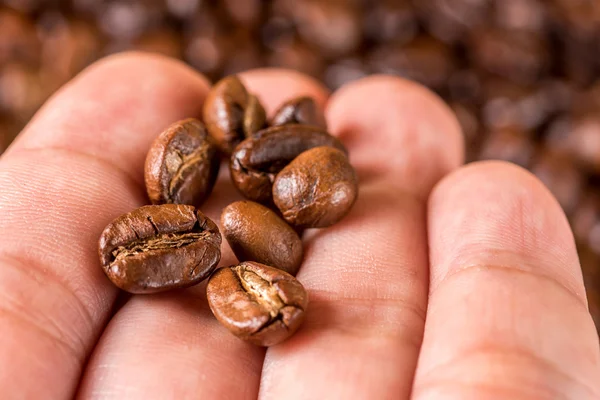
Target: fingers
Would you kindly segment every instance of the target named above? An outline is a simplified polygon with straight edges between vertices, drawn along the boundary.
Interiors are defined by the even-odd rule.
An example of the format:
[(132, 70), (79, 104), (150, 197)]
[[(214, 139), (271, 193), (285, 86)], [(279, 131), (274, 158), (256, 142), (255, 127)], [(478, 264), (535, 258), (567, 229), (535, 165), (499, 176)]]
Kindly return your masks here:
[(349, 216), (333, 227), (312, 233), (298, 277), (309, 291), (310, 302), (304, 326), (290, 340), (267, 350), (260, 392), (260, 399), (351, 398), (400, 399), (409, 397), (423, 331), (428, 291), (428, 271), (425, 199), (431, 187), (451, 169), (458, 167), (462, 159), (462, 139), (457, 123), (449, 110), (435, 95), (415, 84), (393, 77), (372, 77), (347, 85), (332, 97), (327, 108), (328, 123), (333, 133), (339, 136), (349, 148), (351, 161), (357, 169), (361, 183), (358, 200)]
[(0, 294), (0, 358), (6, 364), (0, 370), (0, 385), (3, 393), (20, 395), (24, 398), (69, 398), (76, 388), (82, 367), (109, 314), (116, 292), (102, 273), (97, 259), (97, 242), (100, 232), (111, 219), (144, 203), (143, 190), (136, 182), (141, 182), (142, 159), (148, 144), (160, 130), (173, 121), (198, 112), (207, 83), (181, 64), (158, 57), (137, 54), (111, 57), (92, 66), (56, 95), (37, 115), (22, 135), (0, 161), (0, 211)]
[[(204, 294), (205, 285), (199, 287), (157, 296), (138, 296), (129, 301), (115, 316), (107, 328), (91, 359), (79, 394), (79, 398), (125, 398), (129, 399), (162, 398), (196, 398), (200, 392), (203, 397), (219, 399), (256, 399), (264, 353), (263, 349), (247, 344), (236, 338), (219, 325), (208, 308)], [(249, 71), (241, 76), (247, 88), (261, 99), (266, 109), (272, 113), (283, 101), (295, 96), (306, 95), (315, 97), (318, 103), (323, 104), (327, 96), (327, 90), (307, 76), (295, 72), (273, 69)], [(214, 191), (202, 210), (217, 223), (223, 206), (241, 198), (230, 182), (229, 171), (223, 167)], [(230, 265), (236, 262), (225, 241), (221, 265)]]
[(474, 164), (449, 176), (435, 188), (429, 202), (429, 229), (431, 264), (430, 299), (424, 341), (414, 386), (414, 399), (600, 399), (600, 355), (597, 335), (587, 308), (583, 284), (574, 241), (567, 221), (558, 204), (538, 180), (520, 168), (499, 162)]

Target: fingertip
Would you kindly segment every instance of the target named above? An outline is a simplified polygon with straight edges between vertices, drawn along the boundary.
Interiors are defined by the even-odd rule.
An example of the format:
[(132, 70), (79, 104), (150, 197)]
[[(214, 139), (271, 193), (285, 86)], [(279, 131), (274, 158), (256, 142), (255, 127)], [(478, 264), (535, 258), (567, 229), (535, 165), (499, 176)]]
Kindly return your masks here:
[(82, 153), (102, 160), (127, 172), (141, 183), (141, 173), (145, 155), (150, 144), (161, 131), (177, 120), (192, 117), (199, 117), (204, 97), (209, 88), (209, 82), (202, 76), (183, 63), (163, 56), (139, 52), (129, 52), (109, 56), (91, 65), (56, 93), (36, 115), (11, 148), (8, 155), (21, 150), (44, 149), (60, 149)]
[(557, 200), (547, 187), (533, 174), (524, 168), (511, 162), (496, 160), (474, 162), (452, 172), (442, 179), (433, 189), (430, 199), (430, 204), (440, 201), (447, 203), (449, 198), (464, 199), (463, 202), (483, 202), (485, 196), (499, 202), (518, 203), (527, 210), (529, 208), (541, 210), (544, 214), (552, 216), (561, 233), (566, 233), (564, 239), (574, 242), (573, 236), (566, 216)]
[(397, 77), (381, 75), (373, 75), (347, 84), (332, 95), (326, 111), (327, 119), (333, 133), (340, 137), (351, 150), (351, 154), (356, 164), (380, 174), (386, 174), (394, 179), (400, 176), (420, 176), (419, 182), (415, 182), (415, 192), (426, 195), (433, 185), (444, 175), (462, 164), (464, 157), (463, 137), (457, 120), (450, 108), (435, 94), (428, 89), (416, 83)]
[(239, 75), (244, 84), (249, 91), (257, 94), (270, 117), (280, 105), (291, 98), (299, 96), (307, 96), (312, 97), (320, 108), (324, 109), (326, 103), (329, 95), (329, 90), (321, 83), (317, 80), (307, 75), (297, 71), (280, 68), (261, 68), (244, 72)]
[(206, 91), (210, 87), (210, 83), (208, 79), (183, 62), (179, 60), (159, 54), (140, 51), (128, 51), (109, 55), (95, 62), (82, 71), (72, 82), (76, 82), (82, 80), (101, 80), (111, 79), (115, 76), (124, 75), (131, 75), (135, 74), (139, 80), (160, 78), (169, 81), (180, 79), (182, 84), (198, 86), (202, 86), (202, 91)]
[(504, 258), (530, 260), (534, 265), (521, 266), (555, 276), (580, 298), (585, 298), (574, 238), (567, 219), (557, 200), (538, 178), (523, 168), (508, 162), (500, 161), (483, 161), (470, 164), (448, 175), (435, 186), (429, 199), (430, 240), (432, 244), (432, 265), (440, 270), (432, 274), (432, 287), (436, 286), (449, 273), (474, 257), (488, 256), (499, 260)]

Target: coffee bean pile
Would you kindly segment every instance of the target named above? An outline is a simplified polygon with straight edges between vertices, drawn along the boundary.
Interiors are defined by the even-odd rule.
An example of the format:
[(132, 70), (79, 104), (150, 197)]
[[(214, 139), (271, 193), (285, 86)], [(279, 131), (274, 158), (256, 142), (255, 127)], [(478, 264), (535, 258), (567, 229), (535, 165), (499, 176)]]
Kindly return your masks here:
[(506, 159), (529, 169), (551, 189), (568, 215), (576, 237), (593, 315), (600, 321), (600, 79), (600, 1), (592, 0), (224, 0), (0, 0), (0, 148), (1, 152), (49, 95), (93, 60), (118, 51), (137, 49), (161, 53), (182, 59), (214, 81), (246, 69), (265, 66), (291, 67), (320, 79), (333, 89), (351, 80), (375, 73), (395, 74), (419, 81), (441, 95), (455, 111), (465, 133), (469, 159)]
[[(259, 99), (248, 92), (237, 76), (228, 76), (213, 86), (205, 102), (203, 113), (206, 126), (195, 118), (176, 122), (157, 137), (148, 152), (145, 167), (145, 182), (151, 205), (141, 207), (115, 219), (102, 232), (99, 243), (100, 262), (107, 277), (118, 287), (130, 293), (153, 293), (193, 286), (210, 277), (207, 286), (208, 303), (216, 318), (235, 335), (254, 344), (265, 346), (277, 344), (292, 335), (301, 325), (308, 303), (307, 291), (295, 277), (304, 257), (301, 237), (303, 229), (328, 227), (338, 222), (350, 211), (358, 195), (357, 178), (341, 142), (326, 132), (324, 117), (310, 97), (299, 97), (285, 102), (269, 121)], [(234, 202), (223, 209), (221, 217), (222, 231), (240, 264), (214, 271), (221, 258), (221, 234), (216, 224), (198, 209), (213, 191), (222, 158), (228, 160), (232, 182), (248, 200)]]

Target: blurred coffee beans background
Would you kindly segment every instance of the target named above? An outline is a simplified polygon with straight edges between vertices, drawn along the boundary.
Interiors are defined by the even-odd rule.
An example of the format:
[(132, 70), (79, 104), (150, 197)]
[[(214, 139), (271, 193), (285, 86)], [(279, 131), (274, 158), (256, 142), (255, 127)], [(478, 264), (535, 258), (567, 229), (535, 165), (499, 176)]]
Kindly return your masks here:
[(516, 163), (534, 172), (554, 193), (570, 219), (577, 240), (592, 312), (600, 324), (600, 0), (285, 0), (139, 0), (117, 1), (83, 0), (0, 0), (0, 152), (4, 150), (45, 100), (63, 84), (96, 59), (109, 54), (134, 49), (160, 53), (182, 59), (212, 79), (256, 67), (269, 66), (292, 68), (320, 79), (333, 90), (347, 82), (374, 73), (393, 74), (416, 80), (440, 94), (452, 107), (464, 129), (469, 160), (502, 159)]

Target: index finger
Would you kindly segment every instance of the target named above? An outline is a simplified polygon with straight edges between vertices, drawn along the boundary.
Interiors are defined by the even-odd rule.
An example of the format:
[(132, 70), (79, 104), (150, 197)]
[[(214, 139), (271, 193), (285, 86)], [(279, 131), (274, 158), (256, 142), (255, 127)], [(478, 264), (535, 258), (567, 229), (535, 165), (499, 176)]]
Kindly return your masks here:
[(174, 121), (199, 114), (208, 84), (202, 77), (180, 63), (155, 56), (134, 54), (113, 56), (92, 66), (64, 88), (46, 104), (0, 161), (0, 208), (2, 215), (0, 222), (0, 317), (0, 385), (3, 393), (18, 393), (24, 398), (69, 398), (75, 390), (83, 365), (108, 318), (117, 292), (100, 271), (96, 254), (98, 236), (108, 221), (146, 202), (142, 185), (143, 161), (149, 144), (161, 130)]

